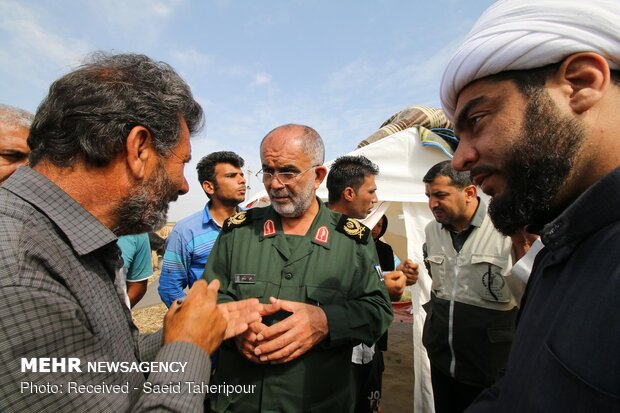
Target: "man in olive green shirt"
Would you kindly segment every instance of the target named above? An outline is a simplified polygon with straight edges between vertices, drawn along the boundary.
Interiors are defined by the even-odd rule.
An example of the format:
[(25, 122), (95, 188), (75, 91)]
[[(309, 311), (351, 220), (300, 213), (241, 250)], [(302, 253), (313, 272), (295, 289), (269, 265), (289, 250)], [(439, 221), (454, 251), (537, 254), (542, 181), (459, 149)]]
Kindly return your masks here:
[(316, 198), (315, 192), (328, 172), (323, 165), (324, 152), (323, 143), (316, 130), (302, 125), (284, 125), (268, 133), (261, 143), (262, 178), (271, 201), (271, 206), (242, 212), (227, 220), (207, 263), (205, 278), (221, 280), (219, 302), (226, 302), (256, 296), (262, 303), (272, 303), (269, 313), (264, 312), (262, 321), (252, 324), (248, 332), (223, 344), (214, 382), (233, 386), (242, 385), (252, 391), (211, 395), (213, 412), (347, 412), (353, 409), (350, 361), (352, 347), (360, 343), (371, 345), (386, 331), (393, 317), (387, 292), (380, 278), (380, 269), (374, 245), (370, 240), (370, 230), (355, 220), (331, 211)]

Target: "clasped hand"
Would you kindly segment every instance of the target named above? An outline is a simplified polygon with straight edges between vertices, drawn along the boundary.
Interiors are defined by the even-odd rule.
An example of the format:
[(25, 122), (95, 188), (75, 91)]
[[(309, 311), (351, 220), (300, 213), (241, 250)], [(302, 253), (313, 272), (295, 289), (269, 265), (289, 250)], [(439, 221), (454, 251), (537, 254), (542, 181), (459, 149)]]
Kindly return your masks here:
[(280, 364), (288, 362), (297, 358), (305, 353), (325, 338), (328, 334), (328, 325), (325, 313), (320, 307), (308, 304), (278, 299), (271, 297), (270, 304), (261, 305), (260, 316), (268, 316), (282, 310), (292, 313), (290, 316), (270, 326), (266, 325), (259, 321), (251, 324), (246, 332), (236, 337), (235, 342), (240, 352), (250, 361), (261, 364)]

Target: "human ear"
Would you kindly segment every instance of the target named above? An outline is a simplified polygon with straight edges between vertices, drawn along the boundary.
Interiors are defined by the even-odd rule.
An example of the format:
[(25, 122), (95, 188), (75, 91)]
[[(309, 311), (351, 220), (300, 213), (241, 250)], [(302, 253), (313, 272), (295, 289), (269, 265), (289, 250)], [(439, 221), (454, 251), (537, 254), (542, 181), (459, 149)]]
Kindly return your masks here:
[(350, 187), (346, 187), (343, 191), (343, 198), (347, 201), (351, 201), (353, 200), (355, 195), (355, 191)]
[(132, 174), (137, 179), (143, 179), (145, 175), (147, 163), (153, 155), (153, 148), (151, 144), (151, 136), (149, 130), (143, 126), (139, 125), (133, 127), (130, 131), (125, 142), (126, 156), (128, 168)]
[(477, 196), (477, 189), (475, 185), (470, 185), (464, 188), (464, 189), (466, 196), (467, 201), (470, 201), (476, 198)]
[(202, 187), (206, 194), (213, 195), (214, 193), (214, 185), (209, 181), (206, 181), (202, 182)]
[(575, 113), (581, 114), (587, 111), (593, 107), (602, 99), (610, 84), (611, 80), (610, 68), (606, 59), (597, 53), (588, 52), (573, 54), (564, 59), (556, 74), (556, 80), (566, 87), (568, 100), (568, 104)]
[(317, 189), (325, 178), (327, 174), (327, 168), (324, 166), (317, 166), (319, 167), (315, 167), (315, 189)]

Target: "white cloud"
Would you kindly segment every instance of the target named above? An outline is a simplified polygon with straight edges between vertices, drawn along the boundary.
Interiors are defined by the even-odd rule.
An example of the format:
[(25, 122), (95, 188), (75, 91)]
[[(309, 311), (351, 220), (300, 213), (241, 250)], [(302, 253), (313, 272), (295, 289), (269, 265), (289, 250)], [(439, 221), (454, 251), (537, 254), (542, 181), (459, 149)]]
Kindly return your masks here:
[(146, 40), (153, 42), (157, 40), (162, 32), (166, 27), (165, 23), (173, 14), (176, 9), (184, 0), (89, 0), (82, 2), (92, 10), (93, 17), (97, 23), (103, 22), (107, 36), (114, 37), (119, 35), (126, 39), (139, 39), (142, 43)]
[(268, 74), (263, 72), (259, 72), (254, 75), (254, 79), (252, 83), (252, 86), (263, 86), (268, 84), (271, 83), (271, 76)]
[[(52, 17), (33, 6), (26, 6), (16, 1), (2, 1), (0, 5), (0, 35), (3, 39), (3, 45), (0, 51), (0, 75), (7, 83), (3, 88), (9, 95), (20, 95), (20, 88), (23, 94), (27, 90), (45, 91), (52, 80), (65, 73), (80, 62), (91, 47), (85, 40), (73, 38), (61, 28), (55, 27)], [(34, 107), (43, 95), (39, 94), (37, 100), (20, 103), (25, 106)], [(13, 101), (17, 102), (21, 98), (9, 97)]]
[[(106, 14), (103, 17), (110, 21), (115, 21), (125, 23), (132, 23), (134, 26), (136, 16), (140, 16), (143, 21), (149, 21), (150, 18), (157, 17), (164, 19), (170, 17), (176, 7), (181, 4), (184, 0), (160, 0), (156, 1), (150, 0), (108, 0), (104, 1), (94, 0), (90, 0), (90, 7)], [(151, 21), (148, 25), (153, 25), (157, 23)], [(143, 24), (138, 25), (143, 28)]]
[(173, 10), (173, 6), (179, 3), (179, 1), (173, 1), (165, 2), (161, 1), (159, 2), (151, 2), (150, 6), (154, 14), (164, 17), (167, 17), (172, 14)]
[(215, 58), (194, 48), (188, 49), (171, 51), (171, 61), (170, 63), (182, 73), (200, 73), (203, 75), (211, 70), (215, 65)]
[(36, 56), (38, 55), (59, 65), (70, 65), (78, 63), (90, 46), (85, 42), (73, 39), (54, 30), (44, 16), (39, 14), (33, 9), (28, 8), (17, 2), (7, 1), (0, 3), (0, 28), (8, 35), (5, 39), (5, 47), (8, 46), (21, 53)]

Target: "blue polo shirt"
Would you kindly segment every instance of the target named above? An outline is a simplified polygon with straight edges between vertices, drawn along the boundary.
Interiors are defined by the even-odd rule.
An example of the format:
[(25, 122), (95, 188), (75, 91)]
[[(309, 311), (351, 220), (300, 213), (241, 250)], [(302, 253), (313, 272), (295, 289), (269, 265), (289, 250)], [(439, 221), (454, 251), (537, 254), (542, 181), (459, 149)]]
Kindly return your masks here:
[(209, 203), (207, 203), (202, 211), (197, 212), (177, 222), (167, 239), (160, 278), (158, 291), (163, 302), (169, 307), (173, 301), (186, 295), (183, 290), (187, 287), (191, 287), (196, 280), (200, 279), (204, 271), (208, 257), (221, 229), (211, 216), (209, 210)]

